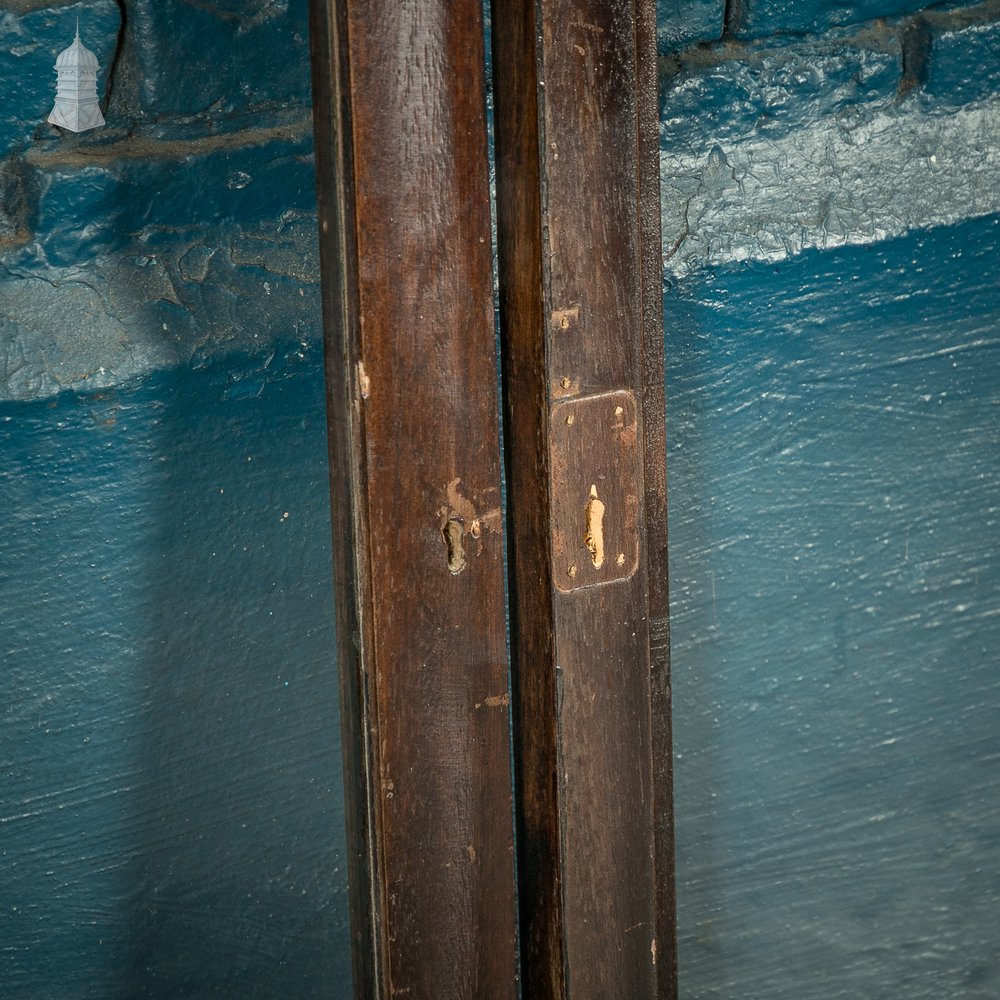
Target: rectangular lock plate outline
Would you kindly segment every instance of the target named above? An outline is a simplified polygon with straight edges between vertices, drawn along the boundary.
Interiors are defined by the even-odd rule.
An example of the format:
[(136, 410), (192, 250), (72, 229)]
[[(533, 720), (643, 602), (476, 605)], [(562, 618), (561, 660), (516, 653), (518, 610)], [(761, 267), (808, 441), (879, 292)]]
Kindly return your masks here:
[(551, 408), (549, 441), (552, 485), (551, 542), (554, 584), (563, 593), (628, 579), (636, 572), (639, 562), (640, 537), (638, 528), (642, 493), (636, 397), (629, 391), (621, 390), (598, 395), (559, 401)]

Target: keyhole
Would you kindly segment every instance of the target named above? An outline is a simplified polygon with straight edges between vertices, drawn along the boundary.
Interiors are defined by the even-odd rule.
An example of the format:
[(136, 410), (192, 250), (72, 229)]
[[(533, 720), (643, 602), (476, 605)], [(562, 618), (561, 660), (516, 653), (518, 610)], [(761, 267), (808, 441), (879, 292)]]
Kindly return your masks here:
[(594, 567), (600, 569), (604, 561), (603, 519), (605, 511), (605, 505), (598, 497), (596, 485), (592, 485), (590, 495), (585, 512), (585, 525), (584, 542), (590, 554)]

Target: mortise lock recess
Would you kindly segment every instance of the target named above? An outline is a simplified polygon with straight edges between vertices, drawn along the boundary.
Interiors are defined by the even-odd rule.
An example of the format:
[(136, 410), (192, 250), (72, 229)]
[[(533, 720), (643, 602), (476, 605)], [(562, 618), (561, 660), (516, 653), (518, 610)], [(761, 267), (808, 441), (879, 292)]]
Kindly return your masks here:
[(550, 443), (553, 490), (552, 543), (556, 587), (563, 593), (629, 578), (638, 566), (640, 546), (638, 528), (641, 481), (638, 447), (637, 409), (634, 396), (626, 390), (559, 402), (551, 410)]

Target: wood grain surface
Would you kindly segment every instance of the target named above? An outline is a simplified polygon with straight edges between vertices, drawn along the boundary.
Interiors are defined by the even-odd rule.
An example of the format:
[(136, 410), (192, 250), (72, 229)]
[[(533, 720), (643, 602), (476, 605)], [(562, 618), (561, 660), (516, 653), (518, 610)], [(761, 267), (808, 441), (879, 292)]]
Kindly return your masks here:
[[(513, 605), (524, 981), (527, 997), (625, 998), (670, 997), (675, 993), (666, 610), (666, 506), (656, 129), (654, 5), (630, 0), (498, 0), (493, 22), (496, 109), (501, 321), (504, 349)], [(628, 473), (628, 435), (599, 432), (564, 442), (569, 400), (584, 414), (607, 398), (640, 401), (618, 405), (643, 457), (634, 473)], [(601, 499), (604, 537), (625, 539), (636, 532), (637, 556), (620, 547), (609, 555), (633, 571), (614, 574), (598, 563), (590, 527), (593, 499)]]
[(338, 554), (339, 636), (351, 843), (357, 849), (351, 874), (357, 996), (509, 999), (516, 994), (514, 868), (497, 386), (495, 363), (482, 11), (479, 0), (317, 0), (313, 4), (314, 89), (328, 357), (335, 548)]

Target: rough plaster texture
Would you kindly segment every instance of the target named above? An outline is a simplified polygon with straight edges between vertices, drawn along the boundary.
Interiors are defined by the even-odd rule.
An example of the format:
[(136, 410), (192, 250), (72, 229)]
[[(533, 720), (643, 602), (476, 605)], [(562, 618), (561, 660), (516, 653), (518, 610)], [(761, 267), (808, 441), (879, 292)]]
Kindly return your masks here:
[(924, 0), (728, 0), (729, 9), (728, 26), (733, 37), (757, 38), (780, 34), (817, 35), (833, 27), (855, 24), (871, 19), (891, 17), (917, 11), (933, 5)]
[[(839, 1000), (843, 998), (990, 1000), (1000, 994), (1000, 937), (994, 915), (1000, 903), (1000, 697), (996, 667), (1000, 597), (998, 308), (1000, 65), (999, 3), (926, 8), (916, 16), (746, 42), (730, 30), (723, 42), (690, 47), (662, 58), (662, 163), (671, 549), (671, 635), (675, 725), (680, 987), (684, 1000)], [(772, 4), (773, 30), (786, 27), (791, 8)]]
[(271, 343), (266, 354), (217, 354), (194, 367), (178, 364), (116, 386), (0, 405), (0, 993), (5, 1000), (346, 999), (351, 996), (336, 672), (334, 663), (322, 352), (288, 341)]
[(695, 43), (757, 39), (778, 36), (816, 37), (835, 28), (861, 24), (866, 21), (898, 17), (926, 10), (945, 10), (967, 6), (959, 2), (929, 3), (925, 0), (658, 0), (658, 38), (660, 51), (664, 53), (676, 52)]
[(725, 27), (726, 3), (722, 0), (661, 0), (658, 4), (658, 45), (661, 52), (673, 52), (695, 43), (715, 41), (722, 37)]
[[(0, 995), (6, 1000), (162, 1000), (170, 998), (347, 998), (351, 993), (331, 572), (324, 398), (305, 1), (173, 0), (68, 3), (0, 2), (0, 867)], [(43, 124), (54, 94), (54, 56), (71, 41), (78, 15), (83, 37), (101, 60), (109, 126), (80, 137)]]

